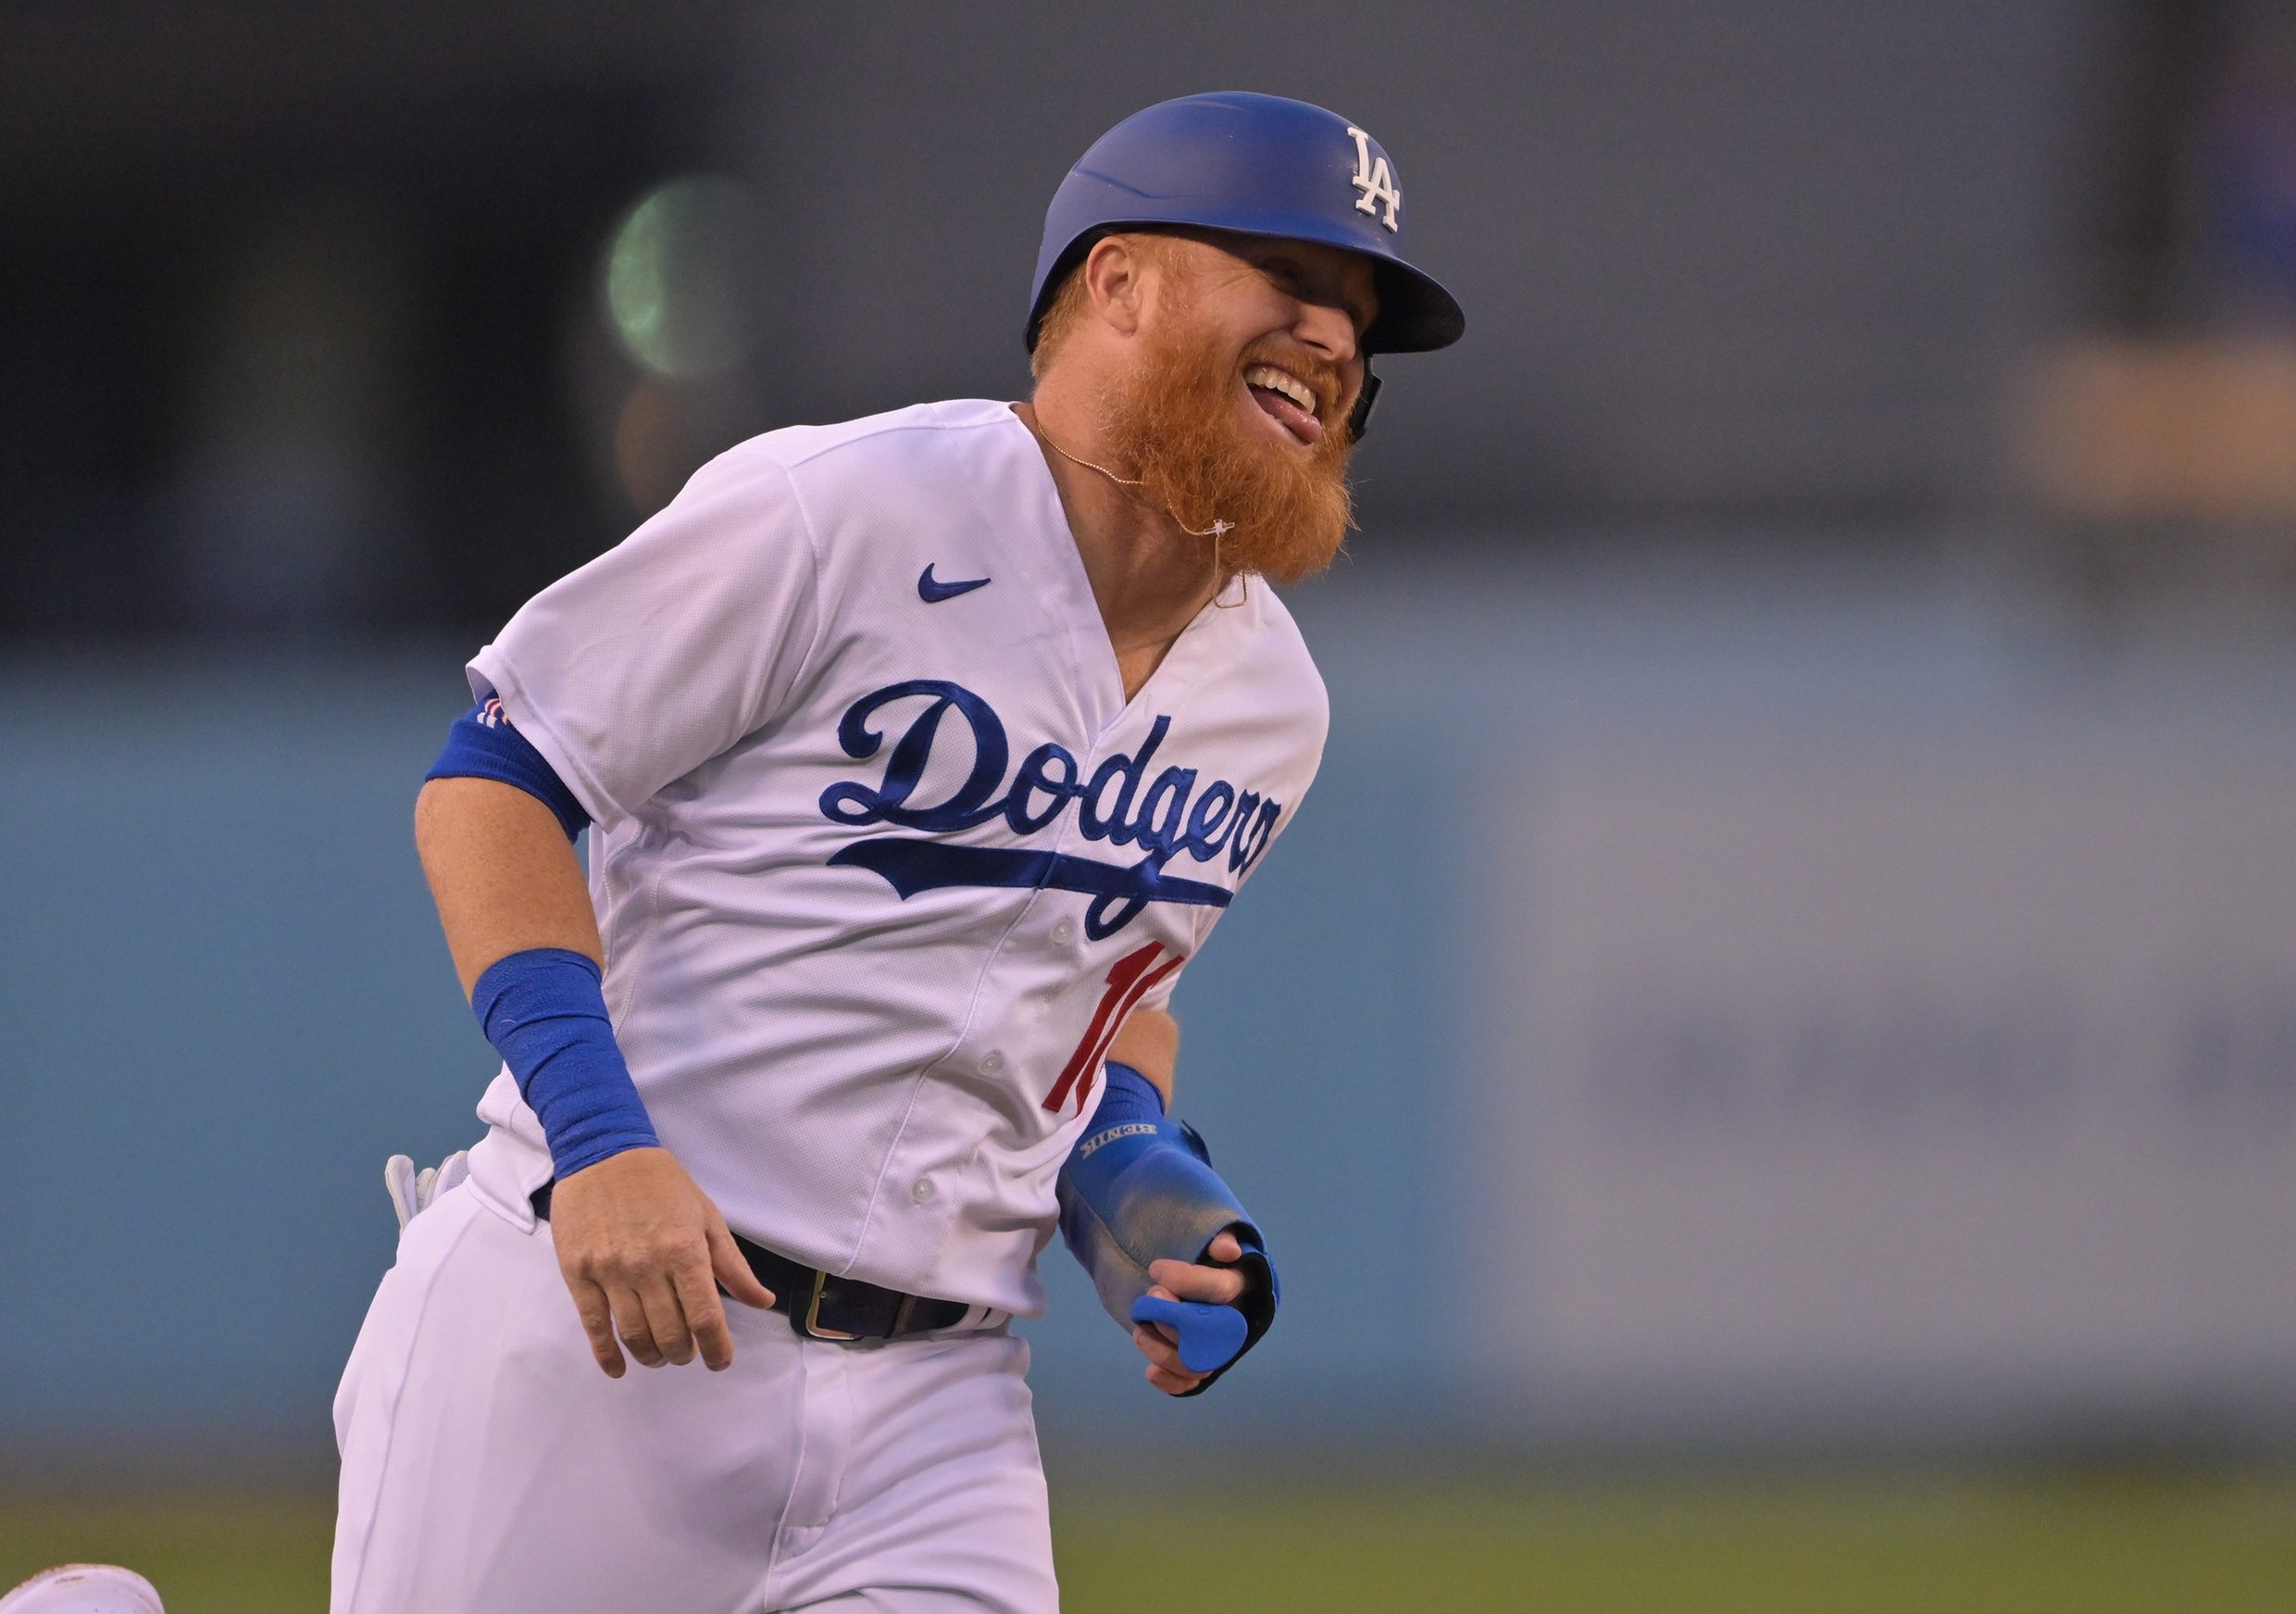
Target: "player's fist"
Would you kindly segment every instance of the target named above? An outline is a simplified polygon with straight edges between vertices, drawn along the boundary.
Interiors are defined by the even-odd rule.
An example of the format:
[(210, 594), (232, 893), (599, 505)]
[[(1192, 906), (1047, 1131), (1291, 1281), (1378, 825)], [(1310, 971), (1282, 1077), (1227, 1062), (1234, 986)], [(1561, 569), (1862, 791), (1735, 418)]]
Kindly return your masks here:
[[(1147, 1292), (1148, 1298), (1230, 1307), (1244, 1295), (1246, 1278), (1231, 1265), (1242, 1258), (1242, 1246), (1232, 1233), (1224, 1232), (1214, 1237), (1204, 1255), (1217, 1265), (1193, 1264), (1170, 1259), (1155, 1260), (1149, 1269), (1154, 1284)], [(1162, 1322), (1135, 1321), (1132, 1340), (1150, 1363), (1145, 1374), (1150, 1384), (1170, 1395), (1182, 1395), (1197, 1388), (1210, 1373), (1192, 1370), (1183, 1361), (1179, 1334), (1171, 1325)]]
[(751, 1307), (768, 1307), (775, 1297), (759, 1283), (717, 1208), (667, 1149), (651, 1147), (628, 1150), (562, 1178), (553, 1189), (550, 1222), (559, 1265), (598, 1365), (611, 1378), (624, 1372), (623, 1348), (643, 1367), (689, 1363), (697, 1353), (712, 1370), (723, 1370), (732, 1361), (732, 1343), (717, 1286)]

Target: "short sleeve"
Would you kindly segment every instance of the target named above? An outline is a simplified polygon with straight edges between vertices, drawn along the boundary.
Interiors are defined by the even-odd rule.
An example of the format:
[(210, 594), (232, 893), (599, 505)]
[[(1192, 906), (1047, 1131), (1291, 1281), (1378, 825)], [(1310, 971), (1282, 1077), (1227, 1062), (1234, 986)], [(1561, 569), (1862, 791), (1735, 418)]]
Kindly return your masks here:
[(493, 695), (599, 824), (634, 818), (656, 792), (771, 721), (788, 706), (819, 631), (819, 558), (788, 470), (769, 454), (745, 444), (705, 465), (672, 502), (621, 544), (535, 595), (468, 666), (474, 696)]

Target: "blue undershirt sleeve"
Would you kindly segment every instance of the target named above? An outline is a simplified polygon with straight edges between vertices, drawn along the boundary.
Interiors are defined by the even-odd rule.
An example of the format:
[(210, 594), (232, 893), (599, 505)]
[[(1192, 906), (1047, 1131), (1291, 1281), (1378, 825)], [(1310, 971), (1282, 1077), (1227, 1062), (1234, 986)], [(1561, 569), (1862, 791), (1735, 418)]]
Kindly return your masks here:
[(536, 797), (550, 808), (571, 841), (592, 821), (578, 799), (535, 747), (512, 726), (497, 699), (490, 698), (455, 720), (443, 749), (425, 778), (468, 777), (486, 778), (508, 784)]

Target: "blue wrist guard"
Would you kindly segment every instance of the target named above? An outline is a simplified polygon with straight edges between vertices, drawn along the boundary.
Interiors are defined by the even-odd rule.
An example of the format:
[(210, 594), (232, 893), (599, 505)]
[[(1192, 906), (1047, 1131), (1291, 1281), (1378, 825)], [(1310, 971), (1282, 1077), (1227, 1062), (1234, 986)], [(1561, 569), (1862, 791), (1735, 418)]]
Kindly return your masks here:
[[(1063, 1237), (1093, 1282), (1105, 1310), (1129, 1331), (1135, 1322), (1159, 1322), (1174, 1330), (1184, 1367), (1208, 1376), (1191, 1395), (1202, 1393), (1267, 1332), (1280, 1301), (1277, 1278), (1257, 1226), (1208, 1163), (1208, 1152), (1194, 1129), (1164, 1114), (1161, 1098), (1143, 1076), (1125, 1064), (1109, 1063), (1101, 1104), (1059, 1175), (1056, 1188)], [(1204, 1264), (1209, 1245), (1222, 1231), (1232, 1232), (1244, 1251), (1236, 1267), (1246, 1278), (1245, 1295), (1232, 1307), (1149, 1298), (1149, 1264), (1160, 1258)]]
[(560, 948), (536, 948), (511, 954), (488, 968), (473, 986), (472, 1004), (488, 1041), (500, 1052), (542, 1125), (559, 1179), (630, 1148), (659, 1145), (657, 1138), (612, 1032), (598, 965), (581, 954)]

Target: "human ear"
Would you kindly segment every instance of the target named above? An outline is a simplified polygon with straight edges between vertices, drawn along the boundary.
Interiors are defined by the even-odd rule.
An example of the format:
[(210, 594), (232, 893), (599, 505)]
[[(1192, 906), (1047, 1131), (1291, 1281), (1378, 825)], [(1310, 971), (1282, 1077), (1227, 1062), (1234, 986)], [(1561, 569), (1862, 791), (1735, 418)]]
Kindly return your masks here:
[(1097, 316), (1127, 337), (1138, 332), (1144, 294), (1143, 278), (1149, 261), (1136, 238), (1113, 233), (1093, 244), (1080, 268), (1090, 303)]

